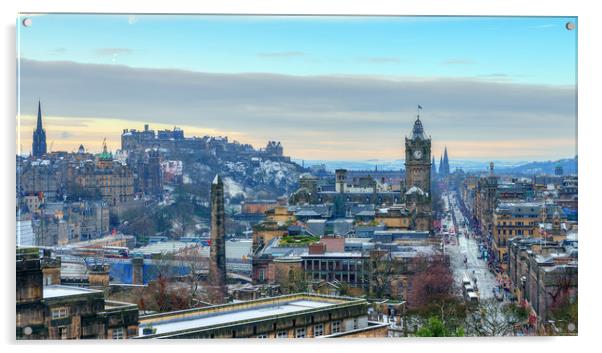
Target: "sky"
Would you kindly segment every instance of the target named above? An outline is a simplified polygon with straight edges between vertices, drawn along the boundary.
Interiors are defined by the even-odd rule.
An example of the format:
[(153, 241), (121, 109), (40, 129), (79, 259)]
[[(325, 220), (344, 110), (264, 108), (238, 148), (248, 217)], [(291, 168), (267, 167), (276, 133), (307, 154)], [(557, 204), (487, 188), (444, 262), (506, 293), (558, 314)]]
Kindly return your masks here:
[(482, 160), (544, 160), (571, 157), (576, 154), (576, 76), (577, 30), (568, 31), (564, 24), (577, 18), (433, 17), (208, 16), (156, 15), (57, 15), (31, 16), (32, 24), (28, 28), (18, 24), (19, 114), (17, 147), (24, 153), (31, 151), (31, 133), (35, 125), (37, 101), (41, 99), (48, 144), (54, 150), (76, 150), (81, 142), (91, 151), (99, 151), (105, 136), (111, 149), (118, 149), (123, 128), (142, 128), (146, 122), (156, 129), (183, 127), (187, 136), (220, 135), (262, 148), (269, 140), (281, 140), (286, 154), (299, 159), (343, 160), (403, 159), (403, 138), (410, 133), (419, 103), (423, 108), (420, 115), (427, 133), (432, 136), (434, 156), (438, 157), (446, 145), (451, 158)]

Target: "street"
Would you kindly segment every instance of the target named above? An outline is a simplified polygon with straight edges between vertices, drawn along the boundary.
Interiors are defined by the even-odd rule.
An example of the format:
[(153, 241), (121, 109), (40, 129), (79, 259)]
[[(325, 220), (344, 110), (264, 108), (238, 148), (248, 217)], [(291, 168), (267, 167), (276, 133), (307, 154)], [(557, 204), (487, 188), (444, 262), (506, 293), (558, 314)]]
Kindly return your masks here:
[[(442, 225), (445, 225), (449, 234), (443, 238), (448, 240), (445, 246), (445, 251), (450, 257), (451, 265), (458, 287), (462, 288), (462, 281), (465, 276), (472, 281), (472, 285), (476, 288), (480, 299), (485, 299), (493, 297), (493, 289), (498, 286), (496, 278), (490, 271), (485, 260), (479, 257), (479, 245), (468, 225), (466, 218), (461, 212), (456, 196), (454, 192), (448, 192), (443, 194), (445, 209), (449, 211), (450, 217), (445, 217), (442, 221)], [(466, 258), (466, 264), (463, 262)]]

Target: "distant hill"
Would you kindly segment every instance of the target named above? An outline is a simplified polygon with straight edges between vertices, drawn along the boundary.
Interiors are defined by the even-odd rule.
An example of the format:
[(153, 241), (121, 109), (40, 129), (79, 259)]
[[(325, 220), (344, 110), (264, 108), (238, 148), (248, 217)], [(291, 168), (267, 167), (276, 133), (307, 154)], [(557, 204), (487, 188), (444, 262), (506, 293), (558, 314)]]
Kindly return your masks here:
[[(577, 173), (577, 158), (568, 158), (554, 161), (506, 161), (494, 160), (495, 168), (496, 172), (514, 174), (522, 174), (526, 175), (541, 174), (553, 174), (555, 169), (556, 165), (562, 166), (564, 174), (572, 174)], [(374, 159), (370, 160), (349, 161), (341, 160), (294, 160), (299, 164), (303, 163), (307, 168), (316, 165), (324, 165), (326, 169), (332, 172), (336, 169), (343, 168), (350, 170), (373, 170), (377, 168), (380, 170), (399, 170), (404, 169), (404, 160), (383, 160)], [(490, 161), (456, 160), (451, 158), (450, 163), (450, 168), (452, 171), (459, 168), (467, 172), (488, 171)]]
[(563, 169), (563, 174), (577, 174), (578, 160), (576, 156), (575, 158), (562, 159), (554, 161), (536, 161), (509, 168), (497, 168), (495, 169), (501, 173), (532, 175), (535, 174), (554, 174), (556, 166), (560, 165)]

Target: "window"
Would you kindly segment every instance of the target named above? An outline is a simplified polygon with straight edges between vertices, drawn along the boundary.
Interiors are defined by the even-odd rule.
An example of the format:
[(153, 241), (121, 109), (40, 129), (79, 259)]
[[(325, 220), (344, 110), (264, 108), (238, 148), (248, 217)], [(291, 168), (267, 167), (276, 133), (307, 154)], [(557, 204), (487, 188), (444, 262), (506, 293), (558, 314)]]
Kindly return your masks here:
[(277, 332), (277, 338), (288, 338), (288, 331), (284, 330), (282, 330)]
[(117, 328), (112, 329), (112, 339), (124, 339), (124, 329), (121, 327)]
[(304, 328), (299, 328), (297, 329), (296, 330), (296, 338), (305, 338), (306, 334), (306, 329)]
[(357, 318), (355, 318), (353, 322), (353, 328), (354, 330), (359, 328), (359, 323)]
[(256, 338), (263, 339), (267, 339), (267, 334), (259, 334), (261, 335), (257, 335)]
[(58, 338), (62, 340), (64, 340), (68, 339), (68, 331), (66, 326), (61, 326), (57, 328), (58, 334)]
[(68, 308), (64, 307), (60, 308), (58, 308), (52, 309), (51, 314), (51, 318), (54, 319), (64, 318), (68, 316)]
[(324, 333), (324, 329), (323, 324), (318, 324), (314, 326), (314, 337), (322, 336)]
[(335, 321), (331, 324), (332, 326), (332, 330), (331, 328), (332, 333), (339, 333), (340, 331), (341, 322), (339, 321)]

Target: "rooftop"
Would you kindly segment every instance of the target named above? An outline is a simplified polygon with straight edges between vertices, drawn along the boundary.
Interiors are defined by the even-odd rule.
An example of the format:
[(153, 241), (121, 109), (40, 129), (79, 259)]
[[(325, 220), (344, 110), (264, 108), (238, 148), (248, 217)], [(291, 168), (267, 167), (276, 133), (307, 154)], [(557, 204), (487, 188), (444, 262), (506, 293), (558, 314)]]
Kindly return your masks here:
[(202, 330), (215, 326), (232, 325), (246, 321), (261, 320), (276, 316), (299, 313), (337, 306), (341, 304), (357, 303), (364, 300), (355, 300), (350, 298), (303, 294), (296, 294), (284, 296), (268, 298), (238, 303), (232, 303), (198, 309), (186, 310), (140, 317), (139, 335), (143, 336), (144, 327), (152, 327), (156, 330), (153, 336), (174, 334), (179, 332), (193, 330)]
[(43, 298), (46, 299), (64, 297), (78, 295), (87, 294), (102, 293), (102, 291), (84, 288), (78, 287), (67, 286), (59, 285), (49, 285), (43, 287)]

